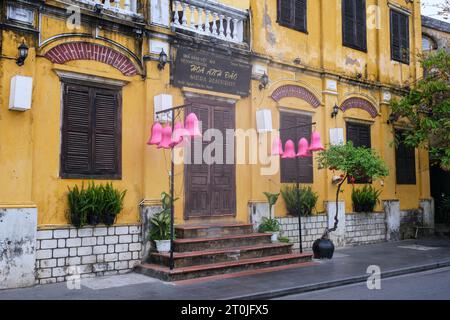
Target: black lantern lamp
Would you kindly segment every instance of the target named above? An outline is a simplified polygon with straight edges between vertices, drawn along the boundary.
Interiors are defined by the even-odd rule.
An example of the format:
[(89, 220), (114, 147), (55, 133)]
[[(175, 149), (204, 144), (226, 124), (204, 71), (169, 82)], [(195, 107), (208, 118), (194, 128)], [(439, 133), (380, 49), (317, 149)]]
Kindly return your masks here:
[(94, 12), (97, 14), (101, 14), (103, 10), (103, 4), (99, 3), (96, 3), (94, 7)]
[(158, 70), (159, 69), (160, 71), (164, 69), (166, 64), (167, 64), (168, 58), (167, 54), (163, 51), (165, 50), (163, 48), (159, 56)]
[(396, 120), (397, 122), (398, 117), (395, 113), (391, 113), (388, 118), (387, 124), (390, 125), (390, 124), (394, 124), (395, 122)]
[(22, 42), (22, 44), (18, 47), (19, 55), (19, 56), (16, 61), (17, 65), (21, 66), (25, 64), (24, 63), (26, 59), (28, 56), (29, 47), (24, 43), (26, 42)]
[(259, 88), (260, 90), (265, 89), (269, 82), (269, 80), (268, 76), (265, 71), (263, 75), (262, 75), (260, 79), (260, 83)]
[(335, 118), (338, 114), (339, 110), (339, 108), (337, 104), (335, 104), (333, 108), (333, 110), (331, 114), (331, 118)]

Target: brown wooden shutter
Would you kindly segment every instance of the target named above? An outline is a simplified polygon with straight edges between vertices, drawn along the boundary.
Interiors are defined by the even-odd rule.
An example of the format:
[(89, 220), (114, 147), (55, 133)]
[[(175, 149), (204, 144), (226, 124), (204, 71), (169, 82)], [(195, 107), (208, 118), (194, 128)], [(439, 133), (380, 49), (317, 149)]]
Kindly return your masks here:
[(415, 155), (415, 149), (404, 144), (403, 142), (402, 131), (397, 131), (396, 135), (399, 141), (396, 147), (396, 178), (397, 184), (416, 184), (416, 178)]
[(342, 0), (342, 13), (343, 41), (343, 45), (359, 50), (365, 51), (367, 49), (366, 40), (366, 0)]
[[(368, 125), (357, 123), (353, 123), (347, 122), (347, 141), (351, 141), (355, 147), (362, 147), (371, 148), (371, 138), (370, 125)], [(355, 183), (361, 184), (370, 182), (370, 179), (366, 177), (367, 178), (356, 178)]]
[(91, 171), (90, 161), (91, 143), (91, 137), (90, 130), (91, 126), (90, 115), (90, 92), (88, 88), (82, 86), (72, 85), (68, 85), (64, 87), (64, 107), (62, 133), (62, 140), (63, 138), (61, 157), (61, 167), (62, 173), (87, 174)]
[(64, 84), (62, 138), (61, 163), (61, 178), (86, 178), (117, 179), (121, 177), (121, 109), (120, 104), (121, 96), (119, 91), (102, 89), (69, 82)]
[[(312, 157), (310, 158), (281, 159), (281, 183), (294, 183), (297, 179), (297, 163), (299, 166), (298, 174), (299, 176), (299, 182), (304, 183), (313, 183), (313, 166)], [(290, 129), (280, 131), (280, 137), (283, 143), (283, 149), (287, 140), (291, 139), (294, 143), (296, 151), (298, 152), (298, 141), (303, 137), (310, 141), (311, 137), (311, 126)], [(288, 112), (280, 112), (280, 129), (286, 128), (297, 127), (295, 126), (310, 124), (312, 120), (311, 116), (296, 114)]]
[(278, 22), (283, 25), (290, 25), (292, 24), (293, 16), (294, 11), (292, 5), (292, 0), (278, 0)]
[(397, 61), (408, 64), (409, 62), (409, 17), (394, 10), (391, 10), (391, 59)]
[(118, 100), (118, 95), (116, 91), (100, 90), (96, 90), (94, 100), (94, 120), (95, 118), (93, 137), (93, 164), (94, 174), (100, 174), (98, 175), (109, 174), (113, 175), (118, 172), (120, 155), (119, 113)]
[(306, 17), (307, 13), (306, 4), (306, 0), (295, 0), (294, 6), (294, 12), (295, 10), (294, 17), (294, 25), (295, 29), (303, 31), (306, 31)]

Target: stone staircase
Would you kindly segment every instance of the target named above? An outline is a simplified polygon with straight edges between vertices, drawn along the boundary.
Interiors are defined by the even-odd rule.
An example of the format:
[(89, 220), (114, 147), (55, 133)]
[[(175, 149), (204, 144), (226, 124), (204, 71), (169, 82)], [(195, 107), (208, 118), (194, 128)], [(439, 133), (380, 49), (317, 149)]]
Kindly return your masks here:
[(280, 243), (272, 243), (270, 234), (254, 233), (252, 224), (234, 223), (223, 223), (221, 224), (195, 225), (181, 225), (175, 227), (176, 237), (174, 241), (174, 270), (169, 269), (170, 254), (153, 252), (150, 255), (147, 262), (137, 266), (135, 270), (140, 273), (166, 281), (177, 281), (223, 274), (237, 273), (243, 271), (268, 268), (293, 264), (300, 265), (311, 261), (313, 255), (309, 253), (297, 254), (292, 253), (292, 244)]

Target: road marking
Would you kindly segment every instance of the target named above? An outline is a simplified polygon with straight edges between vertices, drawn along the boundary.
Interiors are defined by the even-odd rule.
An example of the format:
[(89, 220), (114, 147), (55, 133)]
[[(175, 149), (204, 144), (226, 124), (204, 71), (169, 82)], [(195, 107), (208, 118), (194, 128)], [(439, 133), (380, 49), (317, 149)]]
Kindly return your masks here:
[(421, 251), (426, 251), (439, 249), (439, 247), (433, 247), (418, 245), (410, 245), (406, 246), (397, 246), (400, 248), (416, 250)]

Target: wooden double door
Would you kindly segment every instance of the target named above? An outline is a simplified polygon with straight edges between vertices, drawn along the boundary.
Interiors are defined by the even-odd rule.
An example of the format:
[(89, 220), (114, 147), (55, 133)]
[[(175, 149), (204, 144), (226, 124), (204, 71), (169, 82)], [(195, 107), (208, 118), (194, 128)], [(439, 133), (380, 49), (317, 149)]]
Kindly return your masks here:
[[(234, 147), (235, 112), (235, 106), (228, 104), (219, 105), (215, 102), (206, 102), (201, 100), (189, 101), (193, 104), (187, 109), (187, 114), (193, 112), (197, 115), (201, 124), (203, 135), (202, 142), (198, 141), (191, 143), (191, 150), (190, 163), (185, 165), (185, 219), (194, 218), (221, 216), (236, 216), (236, 187)], [(221, 132), (223, 139), (218, 138), (207, 134), (208, 129), (215, 129)], [(227, 129), (234, 131), (230, 138), (230, 130), (228, 134), (229, 137), (227, 141)], [(213, 142), (217, 143), (212, 149), (211, 146)], [(213, 157), (215, 161), (210, 161)]]

